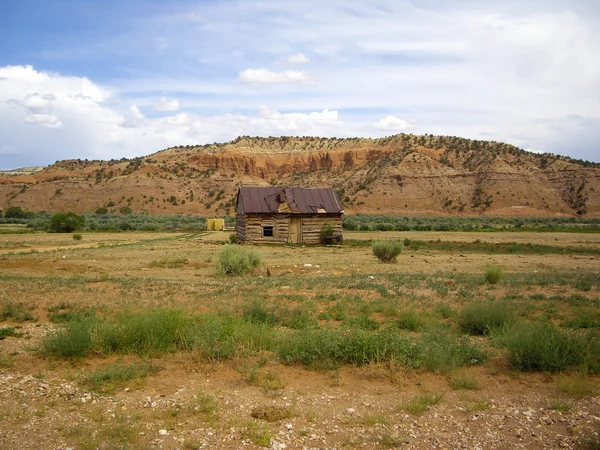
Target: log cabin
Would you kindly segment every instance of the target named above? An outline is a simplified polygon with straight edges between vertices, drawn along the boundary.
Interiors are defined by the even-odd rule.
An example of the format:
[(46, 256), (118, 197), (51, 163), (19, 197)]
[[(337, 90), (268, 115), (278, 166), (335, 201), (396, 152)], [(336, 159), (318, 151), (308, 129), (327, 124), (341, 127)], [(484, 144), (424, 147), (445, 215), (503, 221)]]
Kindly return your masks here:
[[(342, 242), (342, 217), (344, 213), (341, 202), (336, 192), (331, 188), (317, 189), (272, 187), (239, 187), (236, 204), (236, 235), (238, 243), (278, 243), (311, 244)], [(322, 232), (324, 228), (329, 230), (329, 237), (323, 243)]]

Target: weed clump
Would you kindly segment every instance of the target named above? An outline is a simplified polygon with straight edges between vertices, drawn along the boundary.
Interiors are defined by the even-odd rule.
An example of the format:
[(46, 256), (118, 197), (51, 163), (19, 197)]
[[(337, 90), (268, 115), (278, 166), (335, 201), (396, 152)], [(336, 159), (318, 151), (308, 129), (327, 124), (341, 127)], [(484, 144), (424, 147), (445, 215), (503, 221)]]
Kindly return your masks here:
[(501, 281), (503, 274), (503, 267), (498, 265), (491, 264), (486, 266), (486, 269), (484, 274), (486, 282), (490, 284), (496, 284)]
[(403, 248), (403, 242), (399, 240), (388, 240), (386, 241), (374, 241), (372, 244), (372, 252), (381, 262), (386, 263), (392, 263), (397, 262), (397, 256), (402, 252)]
[(396, 332), (392, 329), (387, 328), (377, 332), (371, 332), (355, 329), (351, 329), (345, 332), (330, 329), (308, 330), (302, 330), (283, 336), (279, 342), (277, 348), (280, 360), (287, 364), (297, 363), (307, 366), (326, 368), (336, 367), (348, 363), (360, 366), (372, 363), (385, 362), (393, 360), (400, 361), (408, 366), (414, 365), (417, 360), (416, 355), (417, 350), (413, 340)]
[(79, 233), (75, 233), (72, 235), (73, 239), (78, 241), (82, 239), (82, 235)]
[(505, 302), (487, 302), (485, 303), (474, 303), (464, 307), (460, 313), (458, 321), (461, 328), (464, 332), (474, 335), (488, 335), (491, 331), (514, 324), (515, 316), (513, 310), (509, 304)]
[(600, 347), (597, 336), (592, 334), (585, 336), (564, 332), (549, 324), (525, 323), (520, 323), (504, 331), (497, 339), (499, 343), (507, 348), (511, 365), (518, 370), (527, 371), (561, 371), (573, 365), (586, 364), (589, 371), (598, 372), (598, 359), (600, 355)]
[(410, 331), (416, 331), (420, 329), (422, 325), (422, 322), (419, 316), (415, 310), (410, 309), (398, 312), (398, 317), (397, 324), (399, 328), (404, 329)]
[(262, 259), (259, 253), (253, 250), (231, 245), (226, 245), (219, 254), (216, 266), (216, 271), (218, 275), (238, 276), (243, 275), (251, 271), (262, 263)]
[(427, 392), (413, 396), (410, 400), (399, 405), (400, 410), (408, 412), (412, 414), (420, 414), (425, 412), (432, 406), (440, 402), (443, 397), (444, 397), (444, 393), (434, 393)]
[(137, 379), (144, 379), (148, 374), (155, 373), (161, 369), (149, 363), (139, 363), (121, 364), (117, 363), (96, 370), (85, 378), (82, 383), (85, 387), (93, 391), (100, 392), (113, 392), (115, 388), (130, 380)]
[(481, 348), (470, 340), (468, 336), (459, 337), (453, 333), (450, 329), (440, 326), (429, 330), (423, 334), (418, 344), (418, 366), (439, 373), (444, 373), (462, 366), (482, 364), (487, 360), (488, 354)]

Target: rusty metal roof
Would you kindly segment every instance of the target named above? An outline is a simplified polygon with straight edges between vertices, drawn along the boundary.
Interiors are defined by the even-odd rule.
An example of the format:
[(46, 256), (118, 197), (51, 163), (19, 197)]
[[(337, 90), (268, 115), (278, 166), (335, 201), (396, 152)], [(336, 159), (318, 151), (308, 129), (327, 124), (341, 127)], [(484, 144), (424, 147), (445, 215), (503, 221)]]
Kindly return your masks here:
[(240, 187), (238, 192), (237, 203), (237, 211), (241, 214), (264, 213), (278, 213), (315, 214), (319, 213), (334, 214), (343, 213), (343, 208), (340, 200), (336, 192), (330, 188), (315, 189), (299, 188), (269, 187)]

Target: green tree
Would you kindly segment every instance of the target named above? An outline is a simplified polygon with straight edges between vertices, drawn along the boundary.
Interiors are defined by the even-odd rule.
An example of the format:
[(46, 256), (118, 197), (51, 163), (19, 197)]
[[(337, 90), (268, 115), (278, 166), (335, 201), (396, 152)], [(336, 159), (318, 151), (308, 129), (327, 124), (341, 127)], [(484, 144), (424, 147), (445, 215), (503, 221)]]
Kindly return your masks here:
[(5, 217), (8, 218), (24, 218), (25, 214), (21, 207), (15, 206), (11, 206), (6, 209), (5, 213)]
[(103, 207), (98, 207), (95, 211), (96, 214), (99, 215), (104, 215), (108, 213), (108, 209), (106, 207), (102, 206)]
[(57, 213), (52, 216), (48, 228), (48, 232), (65, 233), (70, 233), (80, 229), (84, 226), (85, 218), (72, 212), (68, 212), (66, 213)]

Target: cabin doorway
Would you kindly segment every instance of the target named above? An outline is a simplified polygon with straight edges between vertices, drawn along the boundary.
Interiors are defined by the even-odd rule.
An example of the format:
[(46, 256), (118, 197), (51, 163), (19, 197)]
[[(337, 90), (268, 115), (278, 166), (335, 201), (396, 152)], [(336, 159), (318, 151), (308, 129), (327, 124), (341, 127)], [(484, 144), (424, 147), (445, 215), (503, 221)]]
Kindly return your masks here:
[(290, 218), (289, 235), (289, 242), (293, 244), (302, 244), (302, 233), (301, 218), (294, 218)]

